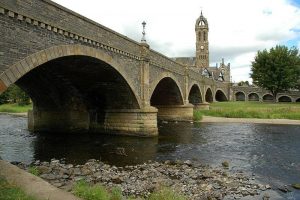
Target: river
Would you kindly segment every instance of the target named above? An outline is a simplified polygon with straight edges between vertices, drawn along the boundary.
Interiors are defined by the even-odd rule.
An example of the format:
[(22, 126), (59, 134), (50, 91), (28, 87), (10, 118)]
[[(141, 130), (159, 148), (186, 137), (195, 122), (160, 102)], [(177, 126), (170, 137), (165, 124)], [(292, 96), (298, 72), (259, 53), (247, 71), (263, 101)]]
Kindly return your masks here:
[[(52, 158), (58, 159), (65, 158), (67, 163), (80, 164), (84, 163), (89, 159), (94, 158), (113, 165), (120, 166), (138, 164), (151, 160), (163, 161), (168, 160), (190, 160), (207, 164), (214, 166), (220, 165), (225, 160), (229, 161), (231, 171), (237, 171), (241, 170), (251, 175), (255, 175), (256, 179), (275, 188), (300, 182), (300, 126), (294, 125), (245, 124), (233, 123), (169, 123), (159, 124), (159, 137), (151, 138), (128, 137), (98, 134), (75, 134), (53, 133), (41, 133), (35, 134), (31, 133), (26, 130), (27, 122), (27, 118), (8, 115), (0, 115), (0, 157), (5, 160), (29, 163), (35, 160), (48, 161)], [(283, 199), (300, 199), (300, 191), (292, 190), (292, 192), (286, 193), (279, 192)]]

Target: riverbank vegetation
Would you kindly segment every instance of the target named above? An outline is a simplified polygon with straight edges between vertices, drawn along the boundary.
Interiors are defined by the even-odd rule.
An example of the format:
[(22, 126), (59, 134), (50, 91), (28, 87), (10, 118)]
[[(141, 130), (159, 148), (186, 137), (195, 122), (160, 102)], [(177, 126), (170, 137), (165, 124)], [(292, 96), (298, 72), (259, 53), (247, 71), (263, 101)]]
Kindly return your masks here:
[(2, 177), (0, 177), (0, 199), (3, 200), (36, 200), (32, 197), (27, 195), (19, 188), (15, 186), (10, 184)]
[(200, 118), (204, 115), (209, 116), (219, 117), (234, 118), (249, 118), (272, 119), (285, 119), (300, 120), (300, 103), (274, 103), (252, 102), (215, 102), (210, 104), (210, 110), (202, 110), (194, 111), (194, 119), (196, 120)]
[(32, 104), (24, 105), (20, 105), (17, 103), (7, 103), (9, 104), (4, 104), (0, 105), (0, 112), (9, 113), (28, 113), (26, 112), (30, 109), (32, 109)]
[(16, 85), (14, 84), (12, 84), (5, 92), (0, 95), (0, 105), (3, 104), (11, 103), (16, 104), (16, 103), (21, 106), (30, 104), (30, 98), (26, 93), (25, 91), (24, 91)]
[[(86, 181), (81, 180), (76, 183), (73, 188), (73, 193), (77, 196), (85, 200), (126, 200), (124, 199), (131, 200), (135, 200), (136, 198), (132, 197), (124, 197), (120, 188), (116, 187), (115, 187), (111, 189), (110, 190), (99, 184), (93, 185), (94, 186), (89, 185)], [(163, 188), (160, 190), (152, 193), (148, 198), (144, 199), (145, 200), (185, 200), (186, 198), (172, 191), (171, 189), (167, 188)], [(138, 198), (140, 200), (142, 200), (142, 198)]]

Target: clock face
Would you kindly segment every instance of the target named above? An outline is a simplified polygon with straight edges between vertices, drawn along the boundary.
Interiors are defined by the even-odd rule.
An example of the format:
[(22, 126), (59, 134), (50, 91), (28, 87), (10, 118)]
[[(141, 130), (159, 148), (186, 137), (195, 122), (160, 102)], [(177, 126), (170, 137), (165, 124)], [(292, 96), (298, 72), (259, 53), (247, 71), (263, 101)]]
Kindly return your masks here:
[(204, 46), (200, 46), (200, 47), (203, 51), (204, 47)]

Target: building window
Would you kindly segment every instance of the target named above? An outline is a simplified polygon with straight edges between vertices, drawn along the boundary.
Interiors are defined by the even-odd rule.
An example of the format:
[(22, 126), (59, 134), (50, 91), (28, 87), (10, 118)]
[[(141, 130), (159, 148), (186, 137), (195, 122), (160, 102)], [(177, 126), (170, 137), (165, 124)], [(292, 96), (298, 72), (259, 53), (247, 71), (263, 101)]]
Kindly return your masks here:
[(201, 40), (201, 32), (199, 32), (198, 39), (200, 42)]
[(203, 35), (203, 40), (206, 41), (206, 32), (204, 32)]

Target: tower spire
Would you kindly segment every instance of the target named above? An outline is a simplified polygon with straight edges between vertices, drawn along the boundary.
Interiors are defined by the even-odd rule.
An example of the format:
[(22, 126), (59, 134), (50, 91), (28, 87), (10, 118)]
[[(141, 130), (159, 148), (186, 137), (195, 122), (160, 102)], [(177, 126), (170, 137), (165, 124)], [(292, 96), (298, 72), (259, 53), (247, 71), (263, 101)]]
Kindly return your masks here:
[(203, 16), (202, 8), (201, 11), (200, 15), (197, 20), (195, 25), (196, 39), (196, 67), (203, 69), (209, 67), (209, 49), (208, 34), (209, 30), (208, 23), (207, 19)]

